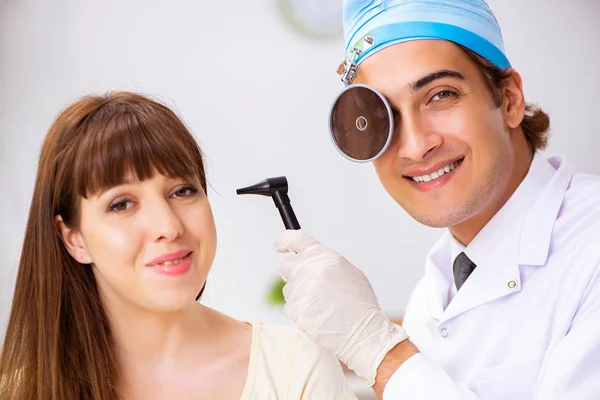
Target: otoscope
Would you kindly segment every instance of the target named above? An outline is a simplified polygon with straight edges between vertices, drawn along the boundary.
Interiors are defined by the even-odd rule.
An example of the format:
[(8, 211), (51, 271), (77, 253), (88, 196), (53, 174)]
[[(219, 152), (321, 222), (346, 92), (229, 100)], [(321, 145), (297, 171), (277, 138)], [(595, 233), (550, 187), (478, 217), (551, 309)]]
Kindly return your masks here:
[(288, 183), (285, 176), (280, 176), (278, 177), (268, 178), (254, 185), (243, 188), (237, 189), (236, 193), (239, 195), (244, 194), (254, 194), (266, 196), (271, 196), (275, 204), (278, 209), (286, 229), (295, 230), (301, 229), (290, 202), (290, 200), (287, 194), (288, 190)]

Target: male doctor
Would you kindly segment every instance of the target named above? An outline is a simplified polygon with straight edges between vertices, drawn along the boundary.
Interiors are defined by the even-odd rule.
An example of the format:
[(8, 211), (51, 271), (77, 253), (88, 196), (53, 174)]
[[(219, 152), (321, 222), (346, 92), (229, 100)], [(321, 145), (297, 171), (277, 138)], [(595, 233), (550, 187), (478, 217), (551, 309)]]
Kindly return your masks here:
[(331, 131), (338, 150), (351, 160), (372, 162), (385, 189), (405, 211), (424, 225), (449, 228), (427, 255), (424, 276), (413, 291), (401, 327), (393, 324), (381, 310), (373, 290), (363, 273), (340, 255), (302, 231), (286, 231), (275, 240), (276, 251), (293, 253), (281, 264), (287, 316), (320, 345), (331, 350), (344, 363), (371, 384), (377, 395), (386, 399), (600, 399), (600, 178), (576, 173), (563, 158), (545, 159), (540, 152), (547, 142), (548, 115), (524, 102), (521, 77), (506, 58), (501, 31), (493, 14), (484, 0), (346, 0), (344, 6), (346, 57), (338, 71), (347, 87), (331, 108)]

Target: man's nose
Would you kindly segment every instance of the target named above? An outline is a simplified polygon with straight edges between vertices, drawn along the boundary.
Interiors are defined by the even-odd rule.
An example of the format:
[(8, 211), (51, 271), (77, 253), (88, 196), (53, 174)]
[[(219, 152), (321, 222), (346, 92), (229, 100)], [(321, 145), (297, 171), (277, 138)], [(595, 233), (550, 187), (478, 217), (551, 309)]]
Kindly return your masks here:
[(399, 123), (396, 134), (398, 134), (398, 156), (402, 158), (410, 160), (414, 162), (421, 162), (432, 152), (443, 144), (443, 139), (442, 135), (435, 131), (423, 116), (416, 113), (405, 115)]

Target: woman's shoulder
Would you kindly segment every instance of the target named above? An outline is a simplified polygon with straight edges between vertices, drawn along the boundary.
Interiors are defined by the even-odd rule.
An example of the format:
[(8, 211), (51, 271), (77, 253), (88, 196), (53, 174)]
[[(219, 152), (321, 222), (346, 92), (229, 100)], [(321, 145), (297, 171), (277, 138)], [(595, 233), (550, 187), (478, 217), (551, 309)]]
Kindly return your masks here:
[[(266, 379), (275, 383), (287, 392), (287, 398), (324, 399), (351, 399), (355, 398), (348, 386), (341, 365), (334, 355), (319, 346), (299, 330), (288, 326), (262, 323), (252, 323), (256, 356), (255, 365), (259, 367), (256, 376), (257, 380)], [(288, 383), (281, 386), (284, 382)]]
[(252, 323), (253, 329), (259, 336), (260, 343), (259, 344), (261, 351), (277, 354), (282, 357), (287, 357), (292, 361), (296, 359), (316, 360), (321, 359), (336, 359), (333, 355), (326, 350), (320, 347), (303, 333), (296, 328), (284, 325), (261, 323)]
[(274, 324), (258, 322), (250, 322), (255, 331), (259, 333), (261, 337), (272, 339), (274, 341), (271, 343), (286, 343), (290, 344), (297, 341), (304, 335), (297, 329), (291, 326), (286, 325)]

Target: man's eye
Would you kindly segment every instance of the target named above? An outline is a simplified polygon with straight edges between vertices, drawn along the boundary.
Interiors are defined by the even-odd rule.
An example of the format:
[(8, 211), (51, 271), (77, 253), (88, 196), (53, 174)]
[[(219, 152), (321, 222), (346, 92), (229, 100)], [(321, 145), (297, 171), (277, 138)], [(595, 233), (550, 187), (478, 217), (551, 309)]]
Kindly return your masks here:
[(394, 127), (395, 128), (398, 126), (401, 120), (401, 113), (396, 110), (392, 110), (392, 115)]
[(133, 204), (131, 201), (127, 200), (121, 200), (113, 202), (109, 205), (108, 210), (110, 212), (121, 212), (126, 210), (130, 208)]
[(448, 98), (456, 96), (456, 93), (452, 91), (446, 90), (436, 93), (431, 100), (435, 101), (439, 101), (444, 100)]

